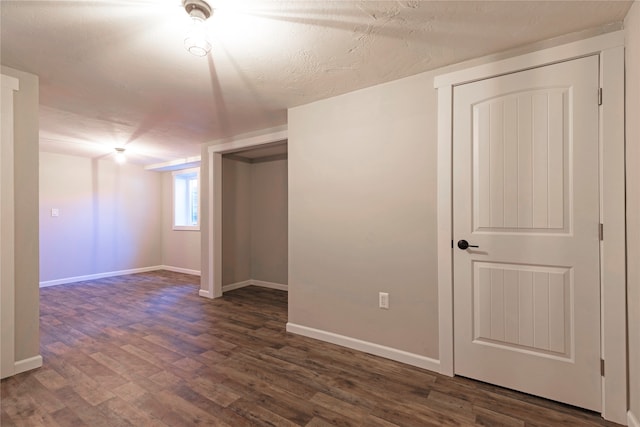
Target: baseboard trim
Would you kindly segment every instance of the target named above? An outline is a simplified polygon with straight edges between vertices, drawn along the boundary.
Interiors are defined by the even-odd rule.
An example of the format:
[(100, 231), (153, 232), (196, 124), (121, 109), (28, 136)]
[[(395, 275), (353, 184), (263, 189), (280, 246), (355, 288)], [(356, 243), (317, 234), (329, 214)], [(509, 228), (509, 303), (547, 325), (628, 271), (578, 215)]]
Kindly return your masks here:
[(209, 299), (213, 299), (213, 296), (208, 292), (210, 291), (206, 290), (200, 289), (198, 293), (200, 297), (209, 298)]
[(153, 271), (164, 270), (181, 273), (199, 276), (201, 275), (201, 271), (178, 267), (163, 265), (159, 265), (155, 266), (146, 267), (108, 272), (79, 276), (65, 278), (40, 282), (39, 286), (42, 288), (46, 287), (79, 282), (104, 278), (113, 277), (124, 275), (140, 273)]
[(162, 270), (164, 266), (159, 265), (155, 266), (115, 271), (87, 275), (71, 277), (40, 282), (40, 288), (85, 281), (131, 274)]
[(634, 415), (634, 414), (630, 409), (627, 414), (628, 422), (628, 426), (631, 427), (640, 427), (640, 418)]
[(296, 334), (316, 339), (360, 351), (400, 362), (435, 372), (440, 372), (440, 362), (434, 359), (385, 346), (333, 333), (296, 324), (289, 322), (286, 326), (286, 331)]
[(252, 280), (247, 280), (239, 282), (238, 282), (222, 286), (222, 291), (223, 293), (229, 291), (242, 288), (248, 286), (252, 285)]
[(267, 288), (279, 290), (288, 291), (288, 286), (284, 284), (274, 283), (276, 282), (270, 282), (252, 279), (234, 283), (222, 286), (223, 293), (229, 291), (253, 285)]
[(187, 274), (192, 275), (199, 276), (201, 275), (201, 271), (197, 270), (189, 269), (178, 267), (171, 266), (165, 265), (161, 265), (161, 269), (169, 271)]
[(288, 291), (288, 285), (272, 282), (263, 281), (259, 280), (252, 279), (251, 281), (253, 286), (258, 286), (273, 289), (279, 290)]
[(14, 362), (14, 375), (25, 372), (31, 370), (39, 368), (43, 365), (43, 359), (41, 355), (38, 355), (33, 357)]

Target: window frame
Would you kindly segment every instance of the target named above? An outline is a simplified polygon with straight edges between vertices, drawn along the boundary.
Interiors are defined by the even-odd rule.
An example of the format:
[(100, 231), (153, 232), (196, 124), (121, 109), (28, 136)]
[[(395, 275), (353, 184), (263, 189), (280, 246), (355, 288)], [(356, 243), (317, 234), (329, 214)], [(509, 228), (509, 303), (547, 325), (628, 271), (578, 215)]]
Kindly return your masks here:
[[(201, 222), (201, 192), (200, 167), (191, 168), (174, 171), (172, 173), (172, 203), (171, 207), (172, 211), (172, 229), (176, 231), (199, 231)], [(176, 225), (176, 204), (177, 200), (176, 193), (176, 184), (179, 176), (184, 175), (189, 175), (194, 174), (197, 182), (197, 221), (195, 225)], [(188, 203), (187, 199), (184, 203)], [(190, 197), (186, 196), (190, 199)]]

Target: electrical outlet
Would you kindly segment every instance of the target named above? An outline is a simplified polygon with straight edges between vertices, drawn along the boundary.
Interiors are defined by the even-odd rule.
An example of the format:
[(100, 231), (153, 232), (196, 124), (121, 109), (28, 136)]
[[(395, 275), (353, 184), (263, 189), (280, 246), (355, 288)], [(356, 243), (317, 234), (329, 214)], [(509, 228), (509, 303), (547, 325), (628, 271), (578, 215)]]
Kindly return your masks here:
[(52, 208), (51, 211), (51, 217), (58, 217), (60, 214), (59, 209), (57, 208)]
[(385, 292), (380, 292), (379, 295), (379, 308), (388, 309), (389, 307), (389, 294)]

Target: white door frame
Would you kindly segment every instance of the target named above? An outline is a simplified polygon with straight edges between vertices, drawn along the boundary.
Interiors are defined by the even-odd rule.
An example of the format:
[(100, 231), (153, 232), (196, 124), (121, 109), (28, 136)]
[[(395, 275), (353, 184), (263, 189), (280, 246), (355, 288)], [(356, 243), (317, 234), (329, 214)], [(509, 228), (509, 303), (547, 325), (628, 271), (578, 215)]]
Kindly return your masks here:
[(205, 280), (199, 292), (200, 296), (208, 298), (217, 298), (223, 296), (222, 285), (222, 155), (226, 153), (284, 141), (288, 140), (288, 130), (277, 130), (272, 132), (250, 137), (240, 138), (232, 141), (208, 146), (208, 213), (207, 217), (208, 225), (206, 235), (208, 250), (208, 254), (206, 262), (207, 274), (202, 276)]
[(590, 55), (600, 55), (600, 86), (603, 92), (603, 101), (600, 111), (600, 217), (604, 227), (604, 238), (601, 242), (601, 312), (602, 359), (606, 361), (606, 373), (602, 378), (603, 418), (626, 425), (627, 418), (626, 295), (625, 202), (624, 105), (624, 31), (619, 31), (532, 53), (439, 76), (434, 79), (434, 86), (438, 91), (438, 102), (437, 215), (439, 339), (440, 372), (450, 376), (454, 375), (453, 285), (452, 222), (452, 125), (453, 86)]

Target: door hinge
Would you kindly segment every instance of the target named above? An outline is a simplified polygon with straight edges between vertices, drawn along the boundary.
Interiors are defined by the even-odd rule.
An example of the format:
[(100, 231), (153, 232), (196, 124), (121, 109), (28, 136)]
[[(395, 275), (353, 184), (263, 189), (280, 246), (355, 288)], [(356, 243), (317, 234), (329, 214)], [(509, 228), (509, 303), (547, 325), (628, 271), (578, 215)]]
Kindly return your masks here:
[(598, 90), (598, 104), (599, 106), (603, 104), (603, 90), (604, 89), (600, 88)]
[(603, 241), (604, 238), (603, 223), (600, 223), (599, 226), (599, 240), (602, 241)]
[(454, 242), (455, 241), (451, 240), (451, 248), (454, 248)]
[(602, 377), (606, 376), (605, 375), (605, 363), (604, 359), (600, 359), (600, 372)]

